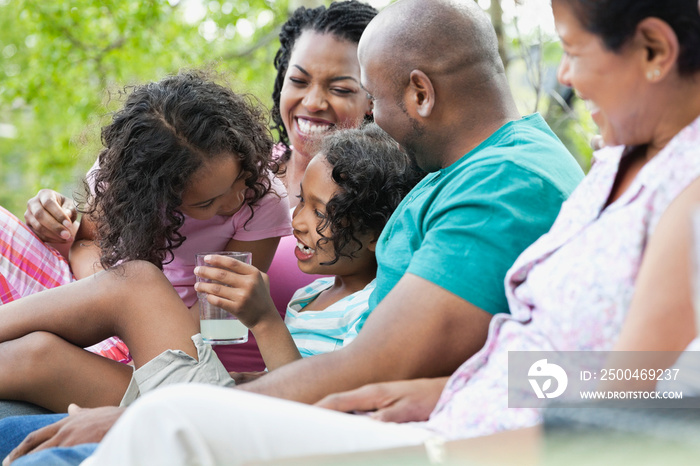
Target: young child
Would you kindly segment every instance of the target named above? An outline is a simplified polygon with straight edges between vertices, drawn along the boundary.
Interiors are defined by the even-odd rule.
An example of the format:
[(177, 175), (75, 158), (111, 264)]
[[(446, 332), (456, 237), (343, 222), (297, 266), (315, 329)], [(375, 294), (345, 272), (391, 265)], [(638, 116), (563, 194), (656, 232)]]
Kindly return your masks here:
[[(137, 396), (164, 384), (180, 382), (202, 382), (227, 386), (235, 383), (209, 346), (202, 342), (198, 323), (159, 269), (145, 261), (131, 260), (79, 281), (22, 298), (6, 305), (0, 317), (0, 399), (22, 399), (56, 411), (64, 411), (71, 402), (87, 407), (132, 402)], [(271, 369), (301, 357), (289, 333), (296, 336), (305, 355), (317, 350), (305, 340), (324, 342), (318, 351), (330, 351), (355, 337), (368, 313), (367, 300), (375, 273), (374, 242), (396, 206), (419, 178), (396, 143), (374, 126), (359, 130), (345, 130), (329, 135), (320, 154), (314, 159), (302, 182), (302, 198), (295, 212), (294, 229), (300, 244), (297, 255), (301, 269), (312, 274), (321, 270), (336, 276), (328, 281), (317, 281), (308, 289), (302, 289), (289, 306), (294, 310), (287, 332), (272, 304), (259, 269), (226, 257), (212, 256), (209, 263), (230, 269), (226, 272), (203, 266), (197, 270), (198, 275), (212, 277), (230, 286), (208, 284), (197, 288), (210, 294), (207, 299), (232, 311), (257, 335), (266, 362)], [(113, 333), (123, 339), (132, 351), (136, 370), (80, 349)], [(317, 317), (329, 318), (334, 325), (321, 324)], [(47, 356), (45, 348), (53, 348)]]
[[(159, 82), (135, 87), (109, 125), (102, 129), (103, 150), (87, 178), (90, 195), (70, 256), (70, 264), (4, 209), (0, 209), (0, 304), (85, 277), (123, 261), (138, 259), (150, 262), (162, 269), (186, 305), (195, 306), (194, 253), (206, 250), (245, 250), (253, 252), (254, 264), (264, 270), (270, 265), (280, 237), (291, 233), (289, 209), (284, 188), (273, 174), (274, 163), (270, 159), (272, 144), (264, 111), (251, 100), (213, 82), (195, 71), (166, 78)], [(124, 363), (131, 359), (128, 350), (120, 340), (112, 339), (91, 350)]]
[(238, 317), (254, 334), (267, 368), (271, 370), (299, 358), (335, 350), (347, 344), (354, 339), (369, 314), (368, 299), (373, 290), (377, 267), (374, 252), (376, 241), (388, 219), (403, 197), (417, 182), (421, 175), (410, 163), (406, 155), (390, 137), (375, 125), (368, 125), (360, 129), (340, 130), (325, 137), (319, 152), (309, 164), (301, 182), (301, 192), (292, 223), (298, 247), (295, 251), (299, 268), (307, 274), (333, 275), (328, 278), (321, 278), (296, 292), (288, 306), (284, 323), (276, 310), (262, 276), (254, 267), (223, 257), (211, 256), (210, 264), (230, 269), (224, 276), (220, 270), (204, 267), (197, 268), (194, 273), (205, 278), (213, 278), (230, 286), (223, 287), (201, 282), (195, 285), (198, 291), (210, 293), (209, 301), (222, 307)]

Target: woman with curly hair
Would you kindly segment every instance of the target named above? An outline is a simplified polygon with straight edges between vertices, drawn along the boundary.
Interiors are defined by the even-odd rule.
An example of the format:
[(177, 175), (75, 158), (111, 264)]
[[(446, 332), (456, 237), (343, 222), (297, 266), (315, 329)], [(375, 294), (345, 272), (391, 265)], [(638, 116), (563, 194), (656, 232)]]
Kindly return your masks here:
[[(0, 398), (22, 399), (55, 411), (65, 411), (71, 402), (83, 406), (128, 405), (142, 394), (162, 385), (180, 382), (200, 382), (228, 386), (235, 383), (209, 345), (202, 342), (198, 322), (153, 261), (131, 259), (111, 266), (95, 276), (20, 299), (6, 305), (0, 317)], [(299, 242), (297, 258), (304, 272), (334, 274), (333, 278), (323, 279), (299, 291), (289, 306), (288, 331), (271, 301), (261, 273), (255, 267), (224, 256), (209, 256), (206, 262), (229, 270), (198, 267), (195, 273), (206, 278), (214, 278), (221, 283), (197, 283), (196, 290), (208, 293), (208, 300), (232, 312), (257, 335), (266, 362), (271, 370), (300, 357), (341, 348), (356, 336), (369, 312), (367, 303), (377, 269), (373, 246), (395, 207), (419, 179), (404, 152), (378, 127), (343, 131), (329, 136), (320, 154), (312, 160), (302, 182), (302, 199), (295, 210), (294, 232)], [(205, 162), (199, 170), (209, 175), (207, 186), (194, 189), (186, 183), (182, 206), (210, 205), (199, 193), (219, 184), (220, 175), (236, 158), (224, 155)], [(134, 369), (81, 349), (114, 334), (123, 339), (133, 353)], [(98, 178), (95, 195), (100, 199), (101, 186)], [(194, 180), (200, 180), (195, 170)]]
[[(273, 62), (277, 71), (272, 97), (273, 105), (271, 111), (273, 131), (279, 135), (279, 142), (273, 151), (273, 156), (281, 165), (279, 177), (287, 189), (292, 208), (298, 201), (300, 183), (308, 164), (316, 153), (318, 140), (333, 128), (355, 128), (363, 122), (372, 120), (372, 101), (360, 85), (360, 69), (357, 57), (357, 45), (364, 29), (377, 14), (377, 10), (366, 3), (352, 0), (332, 2), (328, 7), (321, 6), (311, 9), (301, 7), (294, 11), (282, 27), (279, 36), (280, 47)], [(299, 272), (295, 258), (296, 240), (291, 235), (281, 239), (278, 249), (268, 272), (273, 301), (282, 316), (292, 295), (301, 287), (320, 277)], [(217, 353), (228, 367), (248, 371), (258, 371), (264, 368), (253, 336), (246, 344), (217, 347)]]
[[(1, 237), (0, 283), (1, 315), (10, 302), (48, 288), (56, 287), (136, 259), (146, 261), (161, 269), (185, 304), (198, 313), (194, 288), (194, 254), (203, 250), (244, 250), (253, 252), (254, 263), (264, 271), (270, 265), (280, 237), (291, 233), (289, 208), (283, 185), (273, 176), (278, 165), (270, 159), (272, 144), (265, 112), (254, 99), (240, 95), (196, 72), (186, 72), (131, 89), (123, 108), (114, 114), (112, 122), (102, 129), (103, 150), (87, 178), (89, 192), (83, 217), (70, 254), (70, 264), (54, 250), (39, 240), (11, 214), (0, 208)], [(119, 339), (111, 339), (90, 350), (124, 363), (131, 359), (128, 348)], [(75, 294), (73, 302), (83, 298)]]
[(272, 97), (273, 105), (271, 112), (273, 128), (279, 134), (278, 157), (283, 169), (281, 177), (288, 190), (293, 208), (296, 203), (300, 183), (308, 164), (316, 153), (316, 144), (321, 136), (335, 128), (354, 128), (364, 121), (372, 121), (372, 100), (360, 83), (360, 69), (357, 57), (357, 45), (365, 28), (378, 12), (374, 7), (358, 1), (350, 0), (334, 2), (327, 8), (322, 6), (312, 9), (301, 7), (294, 12), (283, 26), (279, 35), (280, 47), (275, 57), (274, 64), (277, 71)]

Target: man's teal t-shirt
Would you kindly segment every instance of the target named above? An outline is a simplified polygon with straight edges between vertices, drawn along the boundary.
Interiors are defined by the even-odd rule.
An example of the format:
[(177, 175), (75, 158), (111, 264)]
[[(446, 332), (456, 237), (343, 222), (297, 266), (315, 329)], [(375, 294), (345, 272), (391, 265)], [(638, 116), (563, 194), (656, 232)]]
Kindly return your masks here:
[(376, 250), (378, 266), (376, 287), (368, 302), (373, 310), (406, 273), (414, 274), (441, 287), (490, 313), (508, 312), (504, 286), (505, 274), (520, 253), (550, 228), (563, 203), (583, 177), (581, 168), (538, 113), (506, 124), (470, 152), (448, 167), (427, 175), (406, 197), (393, 214), (380, 236)]

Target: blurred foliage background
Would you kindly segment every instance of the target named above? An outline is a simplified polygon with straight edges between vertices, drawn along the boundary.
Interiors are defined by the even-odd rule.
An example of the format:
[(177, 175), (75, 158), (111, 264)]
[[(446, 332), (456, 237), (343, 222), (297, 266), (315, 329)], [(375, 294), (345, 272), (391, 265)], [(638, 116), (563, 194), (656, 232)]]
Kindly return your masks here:
[[(0, 0), (0, 204), (22, 218), (27, 200), (43, 187), (50, 187), (69, 195), (79, 189), (81, 179), (99, 151), (99, 129), (116, 105), (111, 97), (126, 85), (159, 79), (182, 68), (204, 67), (225, 72), (236, 90), (253, 93), (269, 106), (274, 76), (273, 59), (278, 45), (277, 34), (289, 11), (299, 6), (329, 5), (330, 1), (312, 0)], [(521, 14), (532, 14), (535, 0), (479, 0), (479, 4), (490, 13), (502, 44), (502, 52), (521, 112), (540, 111), (584, 167), (588, 167), (590, 156), (589, 141), (594, 129), (587, 115), (567, 91), (557, 87), (555, 73), (561, 50), (555, 38), (538, 27), (523, 29), (517, 25)], [(369, 1), (380, 8), (392, 0)]]

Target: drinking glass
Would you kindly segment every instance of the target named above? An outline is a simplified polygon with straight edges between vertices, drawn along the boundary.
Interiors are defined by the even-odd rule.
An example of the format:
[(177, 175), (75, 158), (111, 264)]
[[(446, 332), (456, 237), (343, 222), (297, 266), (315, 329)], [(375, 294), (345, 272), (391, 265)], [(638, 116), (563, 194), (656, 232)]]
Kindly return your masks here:
[[(247, 342), (249, 333), (248, 328), (244, 325), (232, 314), (218, 306), (211, 304), (207, 299), (208, 293), (197, 292), (199, 302), (200, 314), (200, 330), (203, 342), (214, 345), (238, 344)], [(234, 258), (247, 264), (251, 264), (252, 257), (252, 253), (248, 252), (219, 251), (217, 252), (204, 252), (196, 254), (196, 266), (205, 266), (212, 267), (212, 265), (205, 262), (204, 257), (211, 255), (220, 255)], [(200, 282), (211, 283), (216, 281), (203, 278), (197, 276), (195, 281)]]

